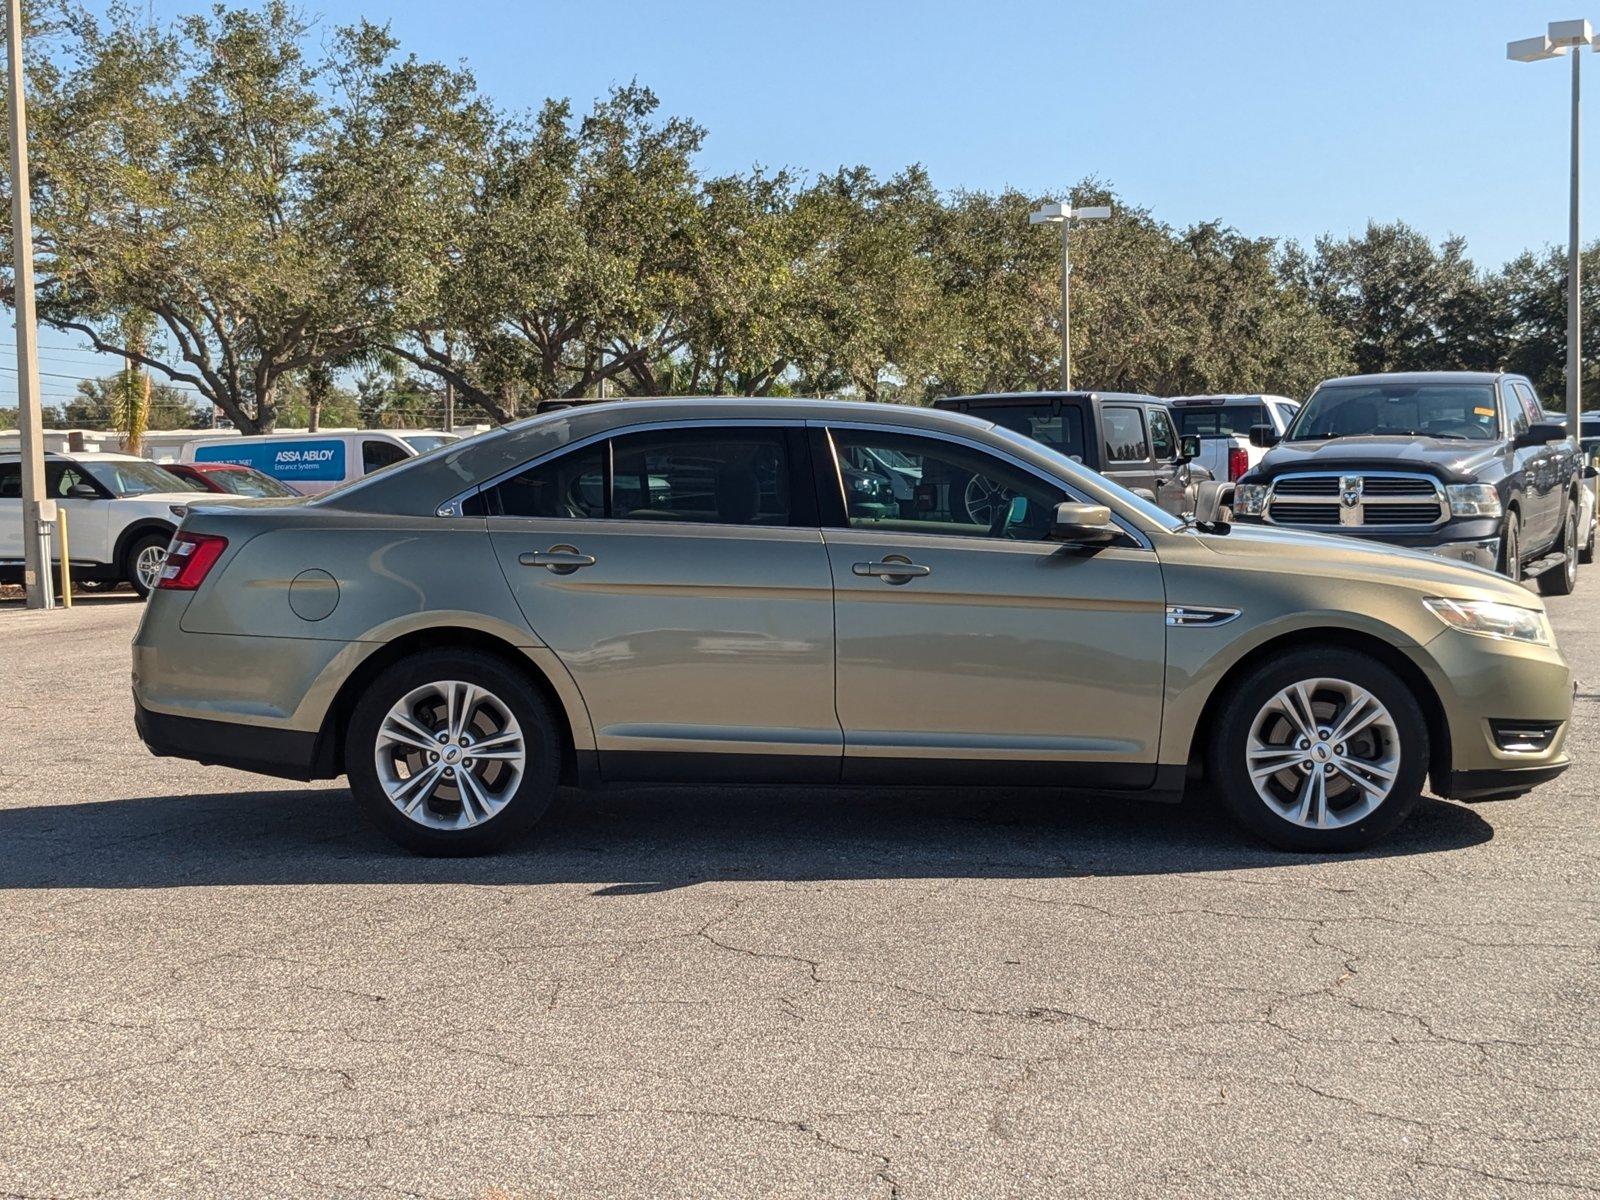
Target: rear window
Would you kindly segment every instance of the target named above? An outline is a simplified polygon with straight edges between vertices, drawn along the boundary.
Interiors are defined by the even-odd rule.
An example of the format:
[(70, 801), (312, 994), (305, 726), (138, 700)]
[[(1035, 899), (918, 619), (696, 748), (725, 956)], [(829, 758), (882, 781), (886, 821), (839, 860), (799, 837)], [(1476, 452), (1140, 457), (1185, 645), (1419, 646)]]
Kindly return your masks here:
[(1068, 457), (1083, 461), (1085, 443), (1082, 410), (1072, 405), (1039, 404), (1035, 405), (1020, 404), (1016, 405), (989, 405), (975, 406), (969, 410), (973, 415), (992, 421), (997, 425), (1039, 442)]
[(1265, 406), (1260, 403), (1210, 406), (1174, 406), (1171, 411), (1176, 419), (1181, 436), (1233, 436), (1248, 437), (1252, 426), (1270, 423)]

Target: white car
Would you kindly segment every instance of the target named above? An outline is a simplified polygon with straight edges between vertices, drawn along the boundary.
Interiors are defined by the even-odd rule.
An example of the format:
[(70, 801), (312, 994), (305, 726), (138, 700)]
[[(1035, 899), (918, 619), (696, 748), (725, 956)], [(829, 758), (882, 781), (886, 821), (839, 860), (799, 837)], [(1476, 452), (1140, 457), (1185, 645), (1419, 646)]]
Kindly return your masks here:
[[(225, 463), (249, 466), (289, 486), (304, 495), (316, 495), (420, 454), (419, 448), (395, 433), (379, 430), (308, 433), (292, 432), (245, 436), (202, 436), (184, 444), (179, 456), (180, 463)], [(442, 433), (425, 435), (434, 438), (455, 438)]]
[[(139, 595), (146, 595), (160, 575), (168, 543), (181, 515), (175, 511), (206, 492), (145, 459), (120, 453), (87, 452), (45, 455), (46, 498), (53, 499), (67, 515), (71, 569), (74, 582), (91, 588), (112, 587), (127, 581)], [(22, 502), (21, 462), (17, 452), (0, 454), (0, 582), (21, 583), (23, 575)]]
[(1195, 462), (1209, 470), (1213, 479), (1223, 483), (1234, 482), (1258, 463), (1267, 451), (1252, 444), (1250, 435), (1253, 425), (1268, 425), (1280, 437), (1300, 407), (1299, 403), (1284, 396), (1256, 394), (1227, 394), (1168, 398), (1165, 402), (1172, 413), (1180, 437), (1197, 436), (1201, 439), (1201, 455)]

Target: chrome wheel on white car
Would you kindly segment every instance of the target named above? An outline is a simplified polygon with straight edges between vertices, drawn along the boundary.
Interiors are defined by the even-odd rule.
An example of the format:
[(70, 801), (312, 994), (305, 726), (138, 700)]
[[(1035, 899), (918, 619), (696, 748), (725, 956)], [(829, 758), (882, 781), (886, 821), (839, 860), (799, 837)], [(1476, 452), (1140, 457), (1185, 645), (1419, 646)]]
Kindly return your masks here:
[(549, 705), (524, 668), (509, 659), (466, 647), (414, 651), (363, 685), (344, 731), (344, 759), (353, 795), (371, 819), (402, 845), (424, 854), (472, 854), (504, 847), (529, 829), (548, 808), (555, 795), (563, 757), (560, 729)]
[(165, 560), (170, 538), (167, 534), (150, 533), (140, 537), (127, 549), (124, 561), (124, 576), (139, 596), (147, 596), (158, 585)]
[(1259, 709), (1245, 749), (1249, 776), (1258, 796), (1281, 818), (1308, 829), (1340, 828), (1366, 818), (1387, 798), (1395, 782), (1400, 762), (1399, 734), (1389, 710), (1368, 690), (1343, 679), (1313, 678), (1282, 688)]

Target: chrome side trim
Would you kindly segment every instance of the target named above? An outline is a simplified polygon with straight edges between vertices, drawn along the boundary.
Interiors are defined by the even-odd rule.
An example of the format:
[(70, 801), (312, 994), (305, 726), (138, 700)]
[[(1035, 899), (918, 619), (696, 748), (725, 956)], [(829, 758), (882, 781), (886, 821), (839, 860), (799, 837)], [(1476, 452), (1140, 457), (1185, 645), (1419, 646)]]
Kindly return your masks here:
[(1169, 604), (1166, 608), (1165, 624), (1174, 627), (1215, 627), (1227, 624), (1240, 616), (1242, 609), (1231, 608)]

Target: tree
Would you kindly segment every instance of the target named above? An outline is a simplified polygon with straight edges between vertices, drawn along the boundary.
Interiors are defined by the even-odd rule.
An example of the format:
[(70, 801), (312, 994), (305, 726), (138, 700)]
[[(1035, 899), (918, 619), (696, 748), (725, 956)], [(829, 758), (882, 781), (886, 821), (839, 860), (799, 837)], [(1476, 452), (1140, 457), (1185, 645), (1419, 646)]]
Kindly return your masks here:
[(1314, 257), (1298, 256), (1302, 283), (1323, 315), (1351, 334), (1354, 365), (1360, 372), (1448, 369), (1493, 369), (1505, 353), (1505, 330), (1500, 326), (1489, 286), (1466, 255), (1463, 239), (1451, 237), (1436, 246), (1424, 235), (1403, 223), (1381, 224), (1373, 222), (1362, 237), (1317, 239)]
[[(389, 192), (362, 193), (337, 150), (345, 111), (323, 96), (376, 75), (395, 47), (383, 32), (364, 25), (337, 35), (325, 62), (310, 63), (303, 50), (307, 26), (280, 0), (255, 10), (215, 8), (208, 15), (183, 18), (173, 34), (146, 25), (131, 9), (114, 5), (105, 24), (79, 13), (61, 66), (39, 70), (35, 90), (40, 319), (85, 334), (92, 344), (193, 388), (249, 433), (270, 429), (277, 418), (280, 385), (290, 374), (361, 349), (372, 339), (388, 298), (372, 289), (366, 249), (382, 235), (373, 207), (394, 198)], [(158, 332), (147, 344), (135, 347), (124, 334), (123, 315), (134, 310), (150, 313)], [(363, 194), (366, 210), (352, 213), (350, 197)]]

